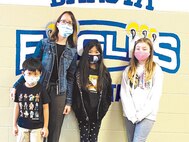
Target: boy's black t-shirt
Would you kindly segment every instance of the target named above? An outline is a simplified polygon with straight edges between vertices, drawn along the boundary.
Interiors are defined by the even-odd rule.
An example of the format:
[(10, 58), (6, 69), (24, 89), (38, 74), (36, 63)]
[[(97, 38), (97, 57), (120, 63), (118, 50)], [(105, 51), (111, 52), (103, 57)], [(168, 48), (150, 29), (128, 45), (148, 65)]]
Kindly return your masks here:
[(43, 104), (46, 104), (50, 102), (50, 99), (45, 89), (42, 88), (41, 84), (38, 83), (37, 85), (31, 88), (26, 87), (25, 84), (22, 85), (18, 87), (16, 92), (15, 99), (15, 103), (16, 101), (19, 105), (19, 115), (18, 120), (17, 122), (20, 127), (28, 129), (33, 129), (42, 128), (43, 126), (44, 121), (43, 114)]

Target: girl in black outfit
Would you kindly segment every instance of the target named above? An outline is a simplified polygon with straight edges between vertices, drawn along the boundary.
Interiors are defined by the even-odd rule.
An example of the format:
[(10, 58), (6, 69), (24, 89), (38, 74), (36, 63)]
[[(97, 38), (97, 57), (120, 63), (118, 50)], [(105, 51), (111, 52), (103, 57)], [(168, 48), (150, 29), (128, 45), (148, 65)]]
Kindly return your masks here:
[(84, 48), (84, 50), (79, 62), (77, 71), (76, 75), (76, 79), (73, 91), (73, 101), (72, 106), (76, 116), (78, 123), (80, 131), (80, 142), (97, 142), (99, 130), (101, 125), (101, 122), (107, 111), (111, 103), (111, 100), (113, 91), (111, 85), (111, 78), (109, 73), (103, 62), (102, 51), (102, 49), (100, 43), (96, 40), (92, 40), (88, 42)]

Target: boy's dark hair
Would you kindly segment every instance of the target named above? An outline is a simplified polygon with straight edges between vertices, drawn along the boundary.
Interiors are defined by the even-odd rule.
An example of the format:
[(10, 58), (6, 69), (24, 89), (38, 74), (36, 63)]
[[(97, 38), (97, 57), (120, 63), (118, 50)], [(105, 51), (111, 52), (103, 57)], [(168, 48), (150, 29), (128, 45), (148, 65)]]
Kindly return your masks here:
[(42, 70), (42, 64), (40, 60), (35, 58), (29, 58), (25, 60), (22, 65), (23, 71), (27, 70), (30, 71), (34, 71), (35, 72), (37, 70), (41, 72)]

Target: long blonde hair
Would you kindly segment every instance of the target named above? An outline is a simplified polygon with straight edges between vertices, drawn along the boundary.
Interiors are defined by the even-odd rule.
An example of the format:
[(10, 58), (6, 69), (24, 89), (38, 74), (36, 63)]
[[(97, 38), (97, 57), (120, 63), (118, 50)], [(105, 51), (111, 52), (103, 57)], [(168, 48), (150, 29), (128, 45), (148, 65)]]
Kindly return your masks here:
[(154, 52), (153, 48), (153, 44), (150, 39), (146, 38), (142, 38), (138, 39), (135, 43), (134, 48), (132, 53), (132, 57), (130, 61), (130, 67), (128, 71), (128, 77), (131, 81), (132, 80), (136, 72), (137, 64), (138, 66), (138, 61), (134, 55), (135, 49), (137, 44), (140, 43), (145, 43), (149, 45), (150, 49), (150, 54), (148, 58), (145, 63), (145, 80), (147, 81), (151, 79), (154, 71), (155, 69), (156, 64), (155, 63), (153, 60), (153, 52)]

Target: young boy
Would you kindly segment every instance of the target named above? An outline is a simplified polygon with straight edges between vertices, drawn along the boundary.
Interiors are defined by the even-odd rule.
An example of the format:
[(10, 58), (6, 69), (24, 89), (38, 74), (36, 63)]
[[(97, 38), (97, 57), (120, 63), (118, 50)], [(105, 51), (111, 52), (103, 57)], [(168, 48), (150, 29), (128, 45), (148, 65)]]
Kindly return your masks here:
[(39, 60), (32, 58), (25, 60), (22, 65), (23, 69), (22, 73), (24, 77), (26, 82), (22, 85), (19, 86), (16, 92), (14, 102), (15, 102), (13, 118), (13, 134), (18, 137), (17, 138), (17, 142), (43, 142), (43, 138), (47, 137), (48, 135), (48, 130), (49, 112), (49, 108), (48, 104), (50, 101), (49, 97), (45, 90), (46, 89), (43, 89), (40, 83), (38, 83), (41, 74), (42, 66), (41, 62)]

